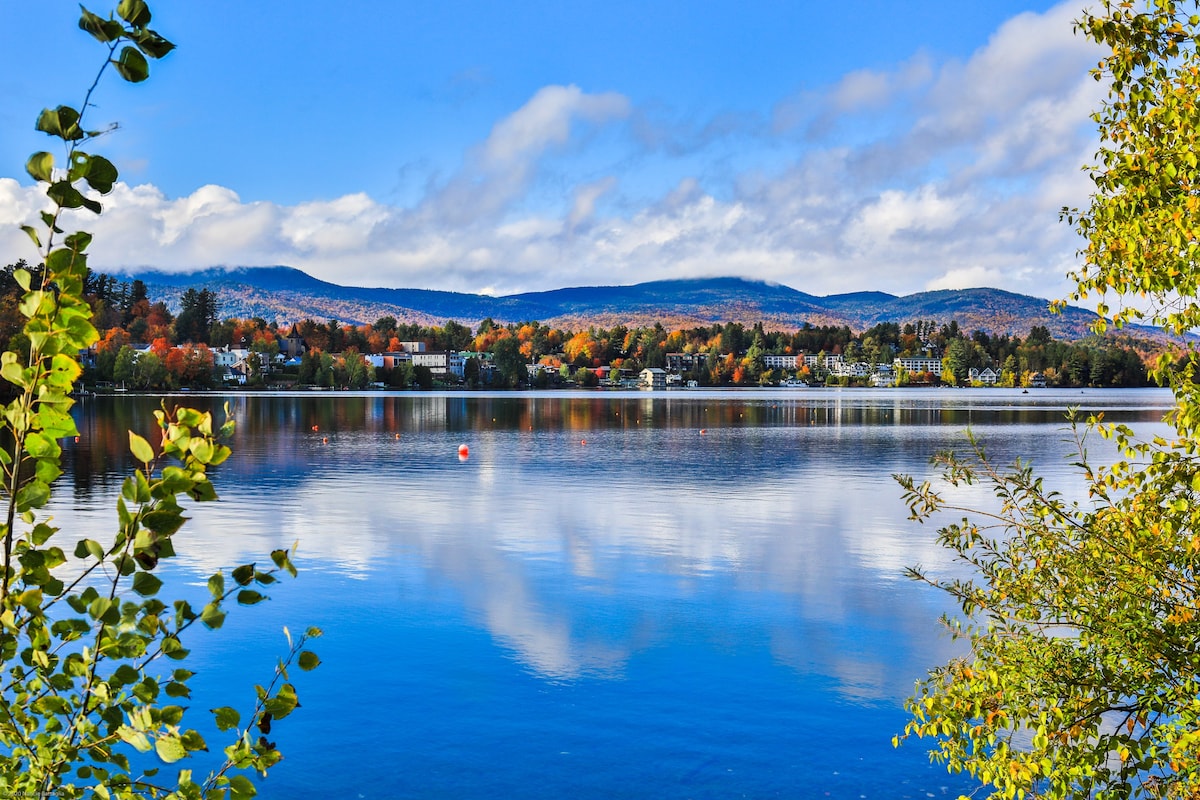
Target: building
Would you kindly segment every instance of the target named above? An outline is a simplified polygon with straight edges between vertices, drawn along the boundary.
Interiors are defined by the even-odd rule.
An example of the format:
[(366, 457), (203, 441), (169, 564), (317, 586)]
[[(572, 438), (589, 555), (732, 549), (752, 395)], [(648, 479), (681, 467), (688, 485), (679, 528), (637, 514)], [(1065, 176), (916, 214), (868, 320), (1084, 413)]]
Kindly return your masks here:
[(302, 338), (299, 333), (297, 325), (293, 324), (289, 332), (283, 337), (277, 339), (279, 346), (279, 351), (286, 359), (297, 358), (304, 354), (306, 347)]
[(249, 349), (239, 348), (224, 348), (213, 351), (215, 367), (227, 369), (239, 366), (244, 366), (250, 353)]
[(803, 354), (797, 358), (802, 360), (803, 364), (813, 368), (820, 366), (831, 372), (838, 365), (845, 363), (842, 355), (828, 354), (822, 358), (819, 354)]
[(968, 380), (973, 383), (977, 382), (986, 385), (995, 385), (999, 379), (999, 375), (990, 367), (980, 370), (972, 367), (968, 372)]
[(427, 367), (436, 376), (443, 376), (452, 374), (460, 378), (464, 376), (465, 361), (461, 353), (445, 351), (427, 351), (423, 350), (410, 352), (411, 362), (414, 367), (419, 366)]
[(412, 363), (412, 355), (410, 352), (395, 351), (378, 354), (364, 354), (364, 358), (377, 370), (381, 370), (389, 371), (404, 363)]
[(667, 372), (659, 368), (645, 368), (639, 374), (639, 384), (641, 388), (656, 389), (665, 389), (667, 384)]
[(705, 352), (695, 353), (668, 353), (665, 358), (666, 370), (675, 373), (694, 372), (706, 368), (709, 354)]
[(846, 362), (839, 357), (839, 360), (828, 366), (829, 374), (839, 377), (864, 378), (868, 377), (875, 372), (874, 366), (866, 362)]
[(908, 358), (896, 358), (893, 362), (893, 367), (897, 369), (903, 369), (910, 373), (924, 373), (928, 372), (940, 377), (942, 373), (942, 363), (940, 359), (924, 357), (917, 358), (912, 357)]
[(805, 365), (805, 360), (803, 355), (787, 355), (769, 354), (762, 356), (764, 367), (768, 369), (774, 369), (795, 370)]

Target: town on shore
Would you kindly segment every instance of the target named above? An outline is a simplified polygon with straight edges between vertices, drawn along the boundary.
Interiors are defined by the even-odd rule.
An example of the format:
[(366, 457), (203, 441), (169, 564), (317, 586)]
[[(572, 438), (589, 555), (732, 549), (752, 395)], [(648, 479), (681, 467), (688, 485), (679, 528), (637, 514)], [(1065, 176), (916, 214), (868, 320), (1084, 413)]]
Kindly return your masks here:
[[(424, 327), (385, 316), (366, 326), (307, 319), (285, 324), (260, 318), (220, 318), (218, 294), (207, 289), (187, 289), (175, 314), (162, 302), (152, 302), (142, 281), (123, 283), (103, 274), (91, 274), (86, 288), (101, 339), (82, 356), (84, 386), (90, 389), (344, 388), (371, 389), (623, 387), (627, 388), (803, 386), (1072, 386), (1123, 387), (1148, 385), (1146, 360), (1161, 344), (1126, 336), (1094, 336), (1073, 343), (1054, 339), (1046, 326), (1034, 326), (1025, 337), (962, 331), (954, 320), (943, 324), (928, 320), (882, 323), (856, 334), (847, 326), (805, 326), (789, 331), (731, 323), (670, 330), (663, 325), (562, 330), (534, 321), (503, 324), (485, 318), (473, 328), (453, 321)], [(0, 271), (0, 336), (7, 347), (27, 347), (20, 332), (19, 289), (11, 273), (20, 263)]]

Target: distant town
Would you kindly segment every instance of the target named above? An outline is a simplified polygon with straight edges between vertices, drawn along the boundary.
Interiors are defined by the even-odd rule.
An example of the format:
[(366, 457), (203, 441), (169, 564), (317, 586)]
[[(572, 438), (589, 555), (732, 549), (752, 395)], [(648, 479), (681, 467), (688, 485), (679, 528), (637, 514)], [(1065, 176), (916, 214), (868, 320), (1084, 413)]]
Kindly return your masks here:
[[(1145, 357), (1162, 345), (1127, 337), (1093, 337), (1072, 343), (1054, 339), (1046, 326), (1033, 326), (1025, 337), (989, 334), (925, 320), (883, 323), (857, 333), (846, 326), (805, 326), (789, 331), (731, 323), (671, 330), (662, 325), (561, 330), (534, 321), (501, 324), (486, 318), (473, 328), (450, 320), (439, 326), (408, 325), (388, 316), (361, 326), (307, 319), (284, 325), (259, 318), (220, 318), (220, 297), (209, 289), (189, 289), (182, 294), (178, 314), (150, 298), (142, 281), (124, 282), (96, 273), (89, 278), (87, 290), (100, 340), (83, 355), (84, 385), (94, 390), (124, 390), (248, 388), (379, 389), (600, 387), (662, 389), (697, 387), (910, 386), (1146, 386)], [(0, 338), (20, 348), (19, 289), (11, 273), (18, 264), (0, 271)]]

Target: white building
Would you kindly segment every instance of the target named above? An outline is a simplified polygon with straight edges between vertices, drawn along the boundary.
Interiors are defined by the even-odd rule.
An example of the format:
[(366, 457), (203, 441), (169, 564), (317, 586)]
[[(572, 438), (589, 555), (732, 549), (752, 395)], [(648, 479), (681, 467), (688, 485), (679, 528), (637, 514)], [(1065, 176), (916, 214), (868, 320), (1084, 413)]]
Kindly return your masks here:
[(465, 366), (465, 360), (460, 353), (445, 351), (413, 351), (411, 355), (413, 367), (422, 366), (429, 368), (434, 375), (443, 375), (452, 374), (460, 378), (464, 376)]
[(968, 379), (972, 382), (977, 382), (986, 385), (993, 385), (997, 383), (999, 376), (990, 366), (982, 370), (971, 368), (968, 372)]
[(762, 356), (764, 365), (768, 369), (776, 369), (795, 370), (804, 365), (804, 357), (801, 355), (789, 355), (769, 354)]
[(910, 373), (923, 373), (928, 372), (938, 376), (942, 375), (942, 363), (940, 359), (924, 357), (918, 358), (913, 358), (896, 358), (893, 362), (893, 367), (897, 369), (903, 369)]
[(667, 384), (667, 375), (666, 371), (660, 368), (645, 368), (639, 374), (639, 384), (642, 388), (657, 389), (665, 389)]

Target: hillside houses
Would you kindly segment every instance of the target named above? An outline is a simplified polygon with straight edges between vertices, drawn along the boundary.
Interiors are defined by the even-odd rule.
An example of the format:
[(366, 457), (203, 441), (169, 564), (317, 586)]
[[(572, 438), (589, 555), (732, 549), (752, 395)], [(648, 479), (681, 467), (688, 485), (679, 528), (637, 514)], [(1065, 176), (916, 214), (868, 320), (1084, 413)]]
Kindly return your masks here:
[(215, 322), (208, 332), (213, 345), (169, 344), (177, 330), (148, 322), (136, 331), (109, 328), (88, 360), (89, 380), (113, 380), (119, 350), (123, 376), (134, 384), (155, 387), (241, 385), (281, 388), (312, 386), (325, 388), (408, 387), (644, 387), (654, 389), (688, 386), (931, 385), (946, 383), (989, 385), (1031, 385), (1031, 375), (1042, 373), (1048, 385), (1133, 385), (1145, 375), (1135, 351), (1094, 344), (1071, 345), (1052, 341), (1045, 330), (1033, 330), (1028, 338), (992, 337), (978, 330), (969, 336), (952, 325), (882, 323), (857, 335), (845, 327), (809, 326), (790, 332), (725, 323), (671, 331), (661, 325), (636, 328), (622, 326), (566, 331), (535, 322), (502, 324), (484, 319), (475, 330), (451, 321), (439, 327), (400, 323), (389, 317), (370, 325), (307, 320), (285, 327), (258, 319)]

